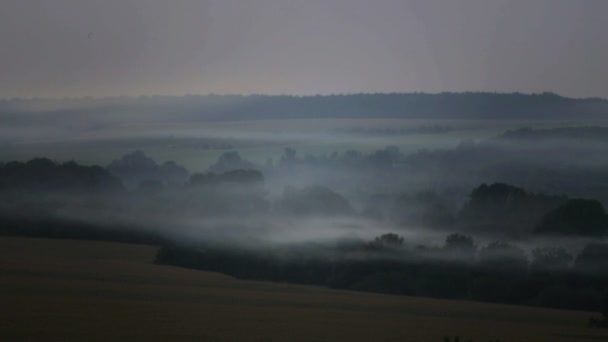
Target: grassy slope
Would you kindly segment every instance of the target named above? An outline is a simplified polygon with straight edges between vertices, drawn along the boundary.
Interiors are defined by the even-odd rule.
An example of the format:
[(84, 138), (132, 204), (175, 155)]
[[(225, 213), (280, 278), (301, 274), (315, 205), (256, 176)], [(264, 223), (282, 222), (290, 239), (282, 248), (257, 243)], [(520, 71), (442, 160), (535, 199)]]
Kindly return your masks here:
[(349, 340), (442, 341), (445, 335), (461, 335), (461, 341), (486, 341), (490, 338), (500, 338), (501, 342), (524, 341), (563, 341), (608, 340), (608, 331), (588, 329), (585, 324), (592, 313), (542, 309), (453, 301), (413, 298), (330, 290), (311, 287), (236, 280), (227, 276), (152, 264), (157, 247), (100, 242), (13, 238), (0, 238), (0, 340), (64, 340), (91, 341), (126, 340), (130, 341), (181, 340), (197, 340), (318, 341)]

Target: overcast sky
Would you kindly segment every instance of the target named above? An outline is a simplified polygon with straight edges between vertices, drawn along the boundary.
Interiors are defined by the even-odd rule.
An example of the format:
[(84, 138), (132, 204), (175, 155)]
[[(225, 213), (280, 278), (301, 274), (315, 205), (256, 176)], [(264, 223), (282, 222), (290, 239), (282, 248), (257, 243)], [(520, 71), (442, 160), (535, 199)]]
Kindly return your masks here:
[(368, 92), (515, 91), (530, 92), (551, 91), (574, 97), (608, 96), (608, 0), (264, 0), (0, 0), (0, 97), (43, 97), (229, 93), (312, 94)]

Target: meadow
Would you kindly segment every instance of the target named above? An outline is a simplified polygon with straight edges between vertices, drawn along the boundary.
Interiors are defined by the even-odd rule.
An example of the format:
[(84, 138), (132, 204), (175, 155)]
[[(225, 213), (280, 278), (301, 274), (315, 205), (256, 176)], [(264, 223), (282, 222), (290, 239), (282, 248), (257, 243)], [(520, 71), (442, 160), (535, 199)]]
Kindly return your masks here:
[(1, 237), (0, 242), (0, 340), (15, 341), (52, 340), (71, 341), (106, 341), (110, 340), (143, 341), (183, 340), (254, 341), (444, 341), (446, 337), (460, 336), (460, 341), (608, 341), (608, 331), (587, 328), (588, 319), (598, 313), (544, 309), (482, 303), (406, 297), (333, 290), (315, 287), (288, 284), (238, 280), (224, 275), (153, 264), (158, 247), (103, 242)]

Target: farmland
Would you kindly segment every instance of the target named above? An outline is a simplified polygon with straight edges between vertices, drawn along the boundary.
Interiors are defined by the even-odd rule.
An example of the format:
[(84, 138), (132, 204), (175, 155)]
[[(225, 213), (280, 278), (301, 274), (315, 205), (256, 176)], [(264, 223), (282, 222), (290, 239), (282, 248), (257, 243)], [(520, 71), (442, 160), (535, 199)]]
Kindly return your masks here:
[(608, 332), (587, 328), (587, 320), (595, 313), (543, 309), (479, 303), (393, 296), (333, 290), (295, 285), (237, 280), (224, 275), (157, 265), (153, 263), (158, 247), (86, 241), (7, 238), (0, 238), (0, 245), (0, 340), (130, 340), (152, 341), (157, 340), (249, 340), (266, 341), (299, 340), (303, 341), (350, 340), (443, 341), (444, 336), (460, 336), (461, 341), (485, 341), (498, 338), (502, 341), (595, 341), (608, 340)]

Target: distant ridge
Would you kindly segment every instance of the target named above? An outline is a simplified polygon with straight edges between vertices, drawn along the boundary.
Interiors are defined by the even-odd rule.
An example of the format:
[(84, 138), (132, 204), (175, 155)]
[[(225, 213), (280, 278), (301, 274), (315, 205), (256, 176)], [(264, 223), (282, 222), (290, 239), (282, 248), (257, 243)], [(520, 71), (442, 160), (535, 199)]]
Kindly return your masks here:
[(56, 115), (60, 118), (65, 117), (98, 119), (102, 117), (111, 118), (118, 112), (122, 113), (119, 117), (128, 120), (157, 122), (176, 121), (207, 121), (273, 119), (334, 118), (374, 119), (381, 118), (410, 119), (457, 119), (498, 120), (603, 119), (608, 118), (608, 100), (599, 98), (573, 99), (548, 92), (535, 94), (509, 93), (468, 92), (464, 93), (397, 93), (300, 96), (280, 95), (204, 95), (158, 96), (60, 99), (22, 99), (0, 100), (0, 120), (7, 122), (17, 122), (21, 120), (19, 116), (28, 113), (47, 113)]

